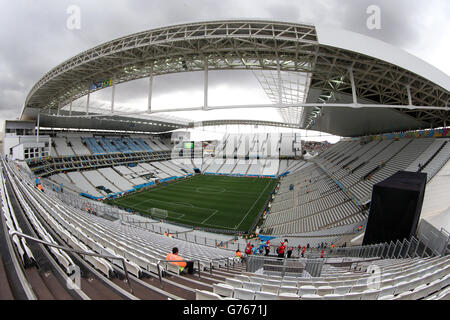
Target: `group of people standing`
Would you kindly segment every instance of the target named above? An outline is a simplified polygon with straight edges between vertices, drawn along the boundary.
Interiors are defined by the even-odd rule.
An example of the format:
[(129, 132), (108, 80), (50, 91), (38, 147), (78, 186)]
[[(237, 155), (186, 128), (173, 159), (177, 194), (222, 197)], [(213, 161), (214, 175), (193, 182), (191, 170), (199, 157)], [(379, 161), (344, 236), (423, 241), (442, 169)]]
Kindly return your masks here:
[(266, 240), (268, 241), (261, 241), (261, 242), (258, 248), (250, 243), (251, 242), (247, 243), (247, 245), (245, 249), (245, 254), (248, 255), (263, 255), (268, 256), (270, 253), (271, 243), (270, 245), (270, 240)]
[[(262, 241), (258, 248), (254, 245), (249, 242), (245, 249), (245, 253), (247, 256), (254, 255), (262, 255), (269, 256), (270, 252), (271, 245), (269, 240), (264, 242)], [(285, 238), (275, 250), (275, 254), (276, 254), (278, 258), (291, 258), (294, 250), (294, 246), (289, 246), (289, 241)], [(297, 248), (298, 256), (304, 259), (308, 250), (310, 250), (310, 243), (303, 245), (299, 244)], [(325, 259), (326, 250), (328, 244), (323, 243), (318, 245), (318, 249), (320, 249), (320, 257)], [(334, 244), (331, 244), (330, 248), (334, 250)], [(243, 254), (239, 250), (239, 258)]]

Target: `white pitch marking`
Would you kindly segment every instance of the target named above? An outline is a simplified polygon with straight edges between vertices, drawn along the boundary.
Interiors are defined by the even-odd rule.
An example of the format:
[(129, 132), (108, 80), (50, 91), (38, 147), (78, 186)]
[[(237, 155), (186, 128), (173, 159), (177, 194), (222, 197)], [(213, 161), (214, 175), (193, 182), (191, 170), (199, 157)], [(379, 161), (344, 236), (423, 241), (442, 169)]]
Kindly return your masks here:
[(216, 214), (218, 213), (218, 210), (216, 210), (212, 213), (214, 214), (212, 214), (207, 218), (203, 221), (200, 223), (203, 224)]
[(261, 196), (262, 196), (269, 185), (268, 183), (262, 192), (261, 192), (259, 196), (255, 201), (252, 206), (248, 211), (244, 217), (242, 219), (238, 225), (234, 228), (235, 230), (240, 226), (251, 210), (255, 205)]

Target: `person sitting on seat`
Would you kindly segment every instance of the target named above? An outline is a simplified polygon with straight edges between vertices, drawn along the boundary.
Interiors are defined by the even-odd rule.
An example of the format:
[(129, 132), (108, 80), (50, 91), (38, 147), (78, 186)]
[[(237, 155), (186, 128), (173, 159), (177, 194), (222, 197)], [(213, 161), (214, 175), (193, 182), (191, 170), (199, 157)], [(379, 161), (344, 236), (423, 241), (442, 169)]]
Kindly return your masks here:
[(242, 254), (239, 249), (237, 249), (235, 254), (236, 258), (238, 258), (241, 262), (242, 260)]
[(179, 267), (180, 273), (181, 273), (186, 269), (189, 274), (193, 274), (194, 273), (193, 262), (191, 261), (185, 261), (182, 257), (178, 256), (178, 248), (175, 247), (172, 249), (172, 253), (168, 253), (166, 257), (167, 262), (168, 261), (175, 261), (173, 262), (168, 262)]

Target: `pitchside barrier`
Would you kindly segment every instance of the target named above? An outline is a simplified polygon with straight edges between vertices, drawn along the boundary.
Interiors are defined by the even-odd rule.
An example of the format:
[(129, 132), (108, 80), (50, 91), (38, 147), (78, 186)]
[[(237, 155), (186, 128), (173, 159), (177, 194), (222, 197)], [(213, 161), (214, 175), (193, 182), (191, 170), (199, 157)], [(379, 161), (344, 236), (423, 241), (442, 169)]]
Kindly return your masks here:
[(219, 173), (211, 172), (205, 172), (202, 174), (207, 175), (222, 176), (239, 177), (258, 178), (270, 178), (275, 179), (282, 176), (283, 175), (278, 176), (274, 175), (254, 175), (236, 174)]

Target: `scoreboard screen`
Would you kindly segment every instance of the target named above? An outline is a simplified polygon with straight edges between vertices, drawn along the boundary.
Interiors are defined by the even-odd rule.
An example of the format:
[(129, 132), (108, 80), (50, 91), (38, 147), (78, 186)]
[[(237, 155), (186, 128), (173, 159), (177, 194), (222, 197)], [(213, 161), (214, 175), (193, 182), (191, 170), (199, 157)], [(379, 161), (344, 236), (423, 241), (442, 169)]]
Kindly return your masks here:
[(194, 143), (192, 142), (185, 142), (184, 145), (184, 149), (188, 149), (190, 150), (194, 149)]

